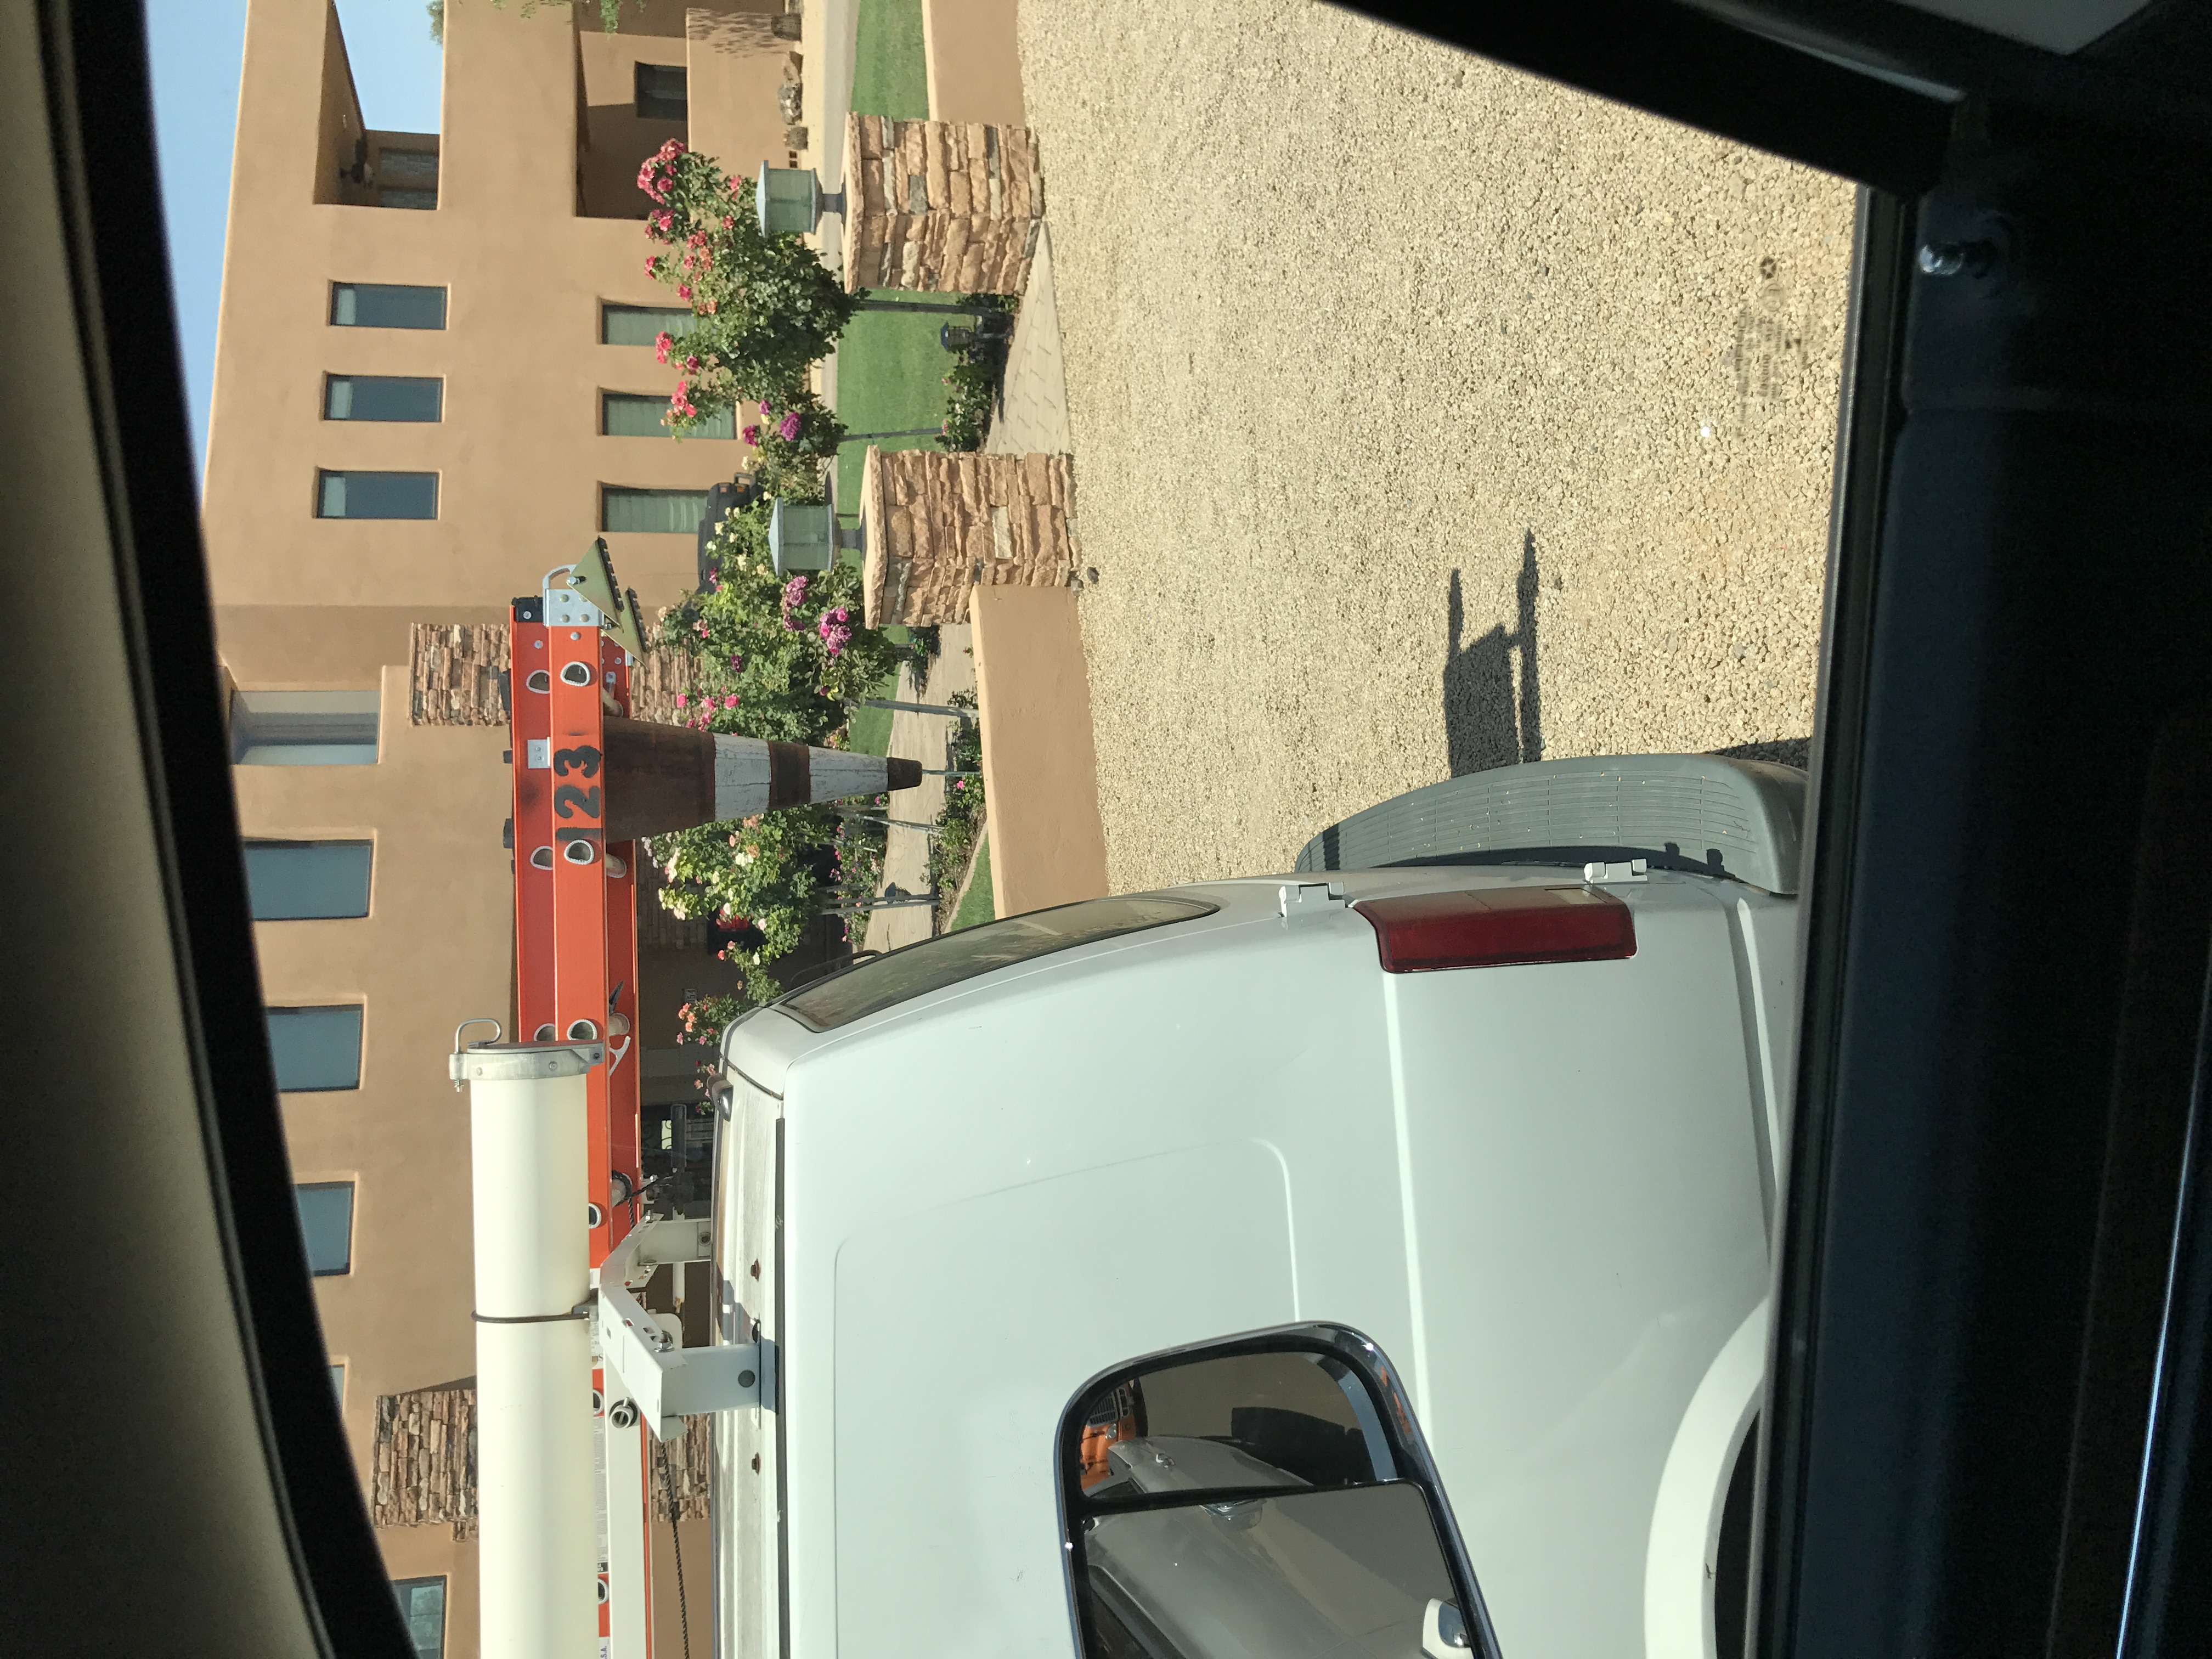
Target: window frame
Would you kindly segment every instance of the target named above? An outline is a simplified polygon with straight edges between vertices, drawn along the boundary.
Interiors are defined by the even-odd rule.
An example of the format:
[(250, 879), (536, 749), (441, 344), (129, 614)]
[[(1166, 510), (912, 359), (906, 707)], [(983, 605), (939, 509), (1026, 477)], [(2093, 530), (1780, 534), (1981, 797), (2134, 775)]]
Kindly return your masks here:
[(256, 850), (293, 851), (309, 849), (360, 849), (365, 855), (362, 887), (362, 908), (356, 911), (319, 911), (307, 915), (264, 915), (258, 908), (252, 908), (252, 920), (258, 924), (309, 921), (365, 920), (372, 912), (374, 887), (374, 841), (363, 838), (333, 838), (296, 840), (247, 836), (241, 844), (246, 863), (249, 907), (255, 906), (252, 855)]
[[(330, 286), (330, 298), (326, 315), (326, 325), (336, 327), (389, 329), (415, 331), (444, 331), (449, 325), (450, 290), (447, 284), (367, 283), (331, 280)], [(354, 294), (357, 310), (362, 290), (384, 290), (395, 292), (435, 293), (439, 295), (437, 323), (432, 324), (344, 321), (339, 316), (342, 293)]]
[[(352, 1269), (352, 1249), (356, 1237), (357, 1213), (357, 1182), (350, 1179), (294, 1182), (295, 1209), (303, 1254), (307, 1258), (312, 1278), (350, 1276)], [(333, 1267), (317, 1267), (308, 1238), (305, 1212), (300, 1203), (300, 1195), (305, 1193), (343, 1190), (347, 1194), (345, 1212), (345, 1254), (343, 1266)]]
[[(707, 515), (708, 487), (692, 488), (624, 485), (600, 484), (599, 534), (696, 535), (697, 521)], [(610, 506), (617, 499), (667, 499), (680, 496), (696, 497), (700, 507), (690, 526), (649, 530), (616, 527), (610, 523)]]
[[(313, 689), (254, 687), (235, 689), (232, 695), (228, 723), (229, 751), (232, 765), (375, 764), (381, 761), (381, 695), (380, 688)], [(254, 741), (257, 698), (304, 697), (348, 697), (360, 700), (361, 708), (340, 712), (367, 715), (372, 734), (368, 742)], [(369, 750), (367, 758), (340, 760), (316, 759), (249, 758), (263, 751), (334, 748)], [(298, 711), (264, 708), (258, 717), (271, 720)]]
[[(671, 64), (650, 63), (641, 59), (633, 62), (634, 112), (637, 119), (673, 123), (688, 123), (688, 66), (683, 64)], [(663, 88), (647, 88), (647, 77), (658, 75), (674, 76), (682, 80), (684, 88), (680, 107), (673, 114), (665, 112), (678, 100), (671, 99)]]
[[(440, 1642), (434, 1654), (441, 1659), (445, 1652), (450, 1632), (451, 1596), (448, 1575), (438, 1574), (416, 1576), (392, 1581), (395, 1599), (402, 1590), (410, 1590), (435, 1584), (439, 1589)], [(403, 1624), (407, 1626), (410, 1644), (414, 1644), (411, 1609), (403, 1601), (401, 1614)], [(415, 1652), (422, 1656), (424, 1650), (416, 1644)]]
[[(685, 307), (647, 305), (601, 299), (599, 302), (599, 343), (631, 349), (652, 346), (653, 340), (618, 341), (610, 337), (609, 319), (617, 314), (655, 315), (665, 319), (672, 318), (682, 319), (686, 324), (696, 322), (696, 315)], [(679, 338), (685, 330), (665, 326), (655, 332), (665, 331)]]
[[(320, 417), (326, 422), (360, 422), (384, 424), (442, 424), (444, 377), (440, 375), (365, 374), (325, 371)], [(427, 416), (365, 416), (351, 413), (342, 416), (331, 413), (334, 392), (341, 381), (354, 390), (362, 382), (433, 387), (435, 412)]]
[[(436, 471), (319, 467), (315, 470), (313, 501), (313, 517), (318, 522), (430, 523), (439, 520), (442, 503), (441, 473)], [(426, 514), (375, 514), (330, 513), (325, 511), (328, 480), (358, 478), (417, 478), (429, 481), (429, 512)]]
[[(665, 415), (670, 405), (665, 394), (635, 392), (600, 388), (599, 435), (619, 438), (672, 438), (678, 435), (665, 426), (650, 432), (617, 432), (611, 429), (610, 411), (617, 402), (652, 404)], [(734, 410), (725, 410), (681, 435), (687, 439), (733, 441), (737, 435)], [(713, 423), (717, 421), (727, 429), (714, 429)]]
[[(335, 1004), (264, 1004), (264, 1009), (273, 1071), (276, 1071), (276, 1087), (279, 1094), (358, 1092), (365, 1062), (366, 1009), (364, 1001)], [(354, 1015), (353, 1082), (343, 1084), (287, 1085), (278, 1066), (276, 1047), (276, 1024), (279, 1018), (349, 1012)]]

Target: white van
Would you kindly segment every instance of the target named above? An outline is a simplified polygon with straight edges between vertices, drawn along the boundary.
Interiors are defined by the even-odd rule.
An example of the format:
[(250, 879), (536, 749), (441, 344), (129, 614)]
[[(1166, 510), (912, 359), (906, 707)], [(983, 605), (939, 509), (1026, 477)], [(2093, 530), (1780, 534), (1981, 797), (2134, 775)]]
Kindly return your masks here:
[(724, 1418), (716, 1439), (717, 1612), (724, 1654), (1206, 1659), (1288, 1655), (1729, 1656), (1740, 1650), (1751, 1460), (1788, 1078), (1802, 773), (1706, 757), (1555, 762), (1471, 775), (1391, 801), (1317, 836), (1291, 874), (1107, 898), (1001, 921), (865, 962), (748, 1016), (726, 1033), (715, 1229), (726, 1341), (759, 1340), (774, 1360), (767, 1408)]

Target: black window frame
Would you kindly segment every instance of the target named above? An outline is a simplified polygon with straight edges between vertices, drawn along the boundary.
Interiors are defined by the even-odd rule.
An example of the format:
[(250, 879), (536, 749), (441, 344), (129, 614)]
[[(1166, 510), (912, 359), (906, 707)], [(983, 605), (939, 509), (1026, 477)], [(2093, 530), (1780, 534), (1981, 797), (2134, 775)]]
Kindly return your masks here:
[[(417, 1643), (414, 1649), (419, 1659), (443, 1659), (450, 1623), (451, 1601), (449, 1579), (447, 1574), (417, 1576), (392, 1581), (395, 1599), (404, 1591), (435, 1584), (439, 1588), (440, 1643), (437, 1649), (425, 1651)], [(403, 1601), (401, 1617), (412, 1643), (414, 1636), (410, 1610)]]
[[(1107, 1516), (1192, 1506), (1193, 1494), (1180, 1492), (1103, 1503), (1087, 1496), (1081, 1481), (1081, 1449), (1087, 1407), (1101, 1389), (1121, 1379), (1218, 1359), (1265, 1353), (1304, 1353), (1334, 1361), (1364, 1387), (1395, 1470), (1389, 1478), (1337, 1487), (1299, 1488), (1302, 1494), (1409, 1484), (1421, 1493), (1456, 1590), (1472, 1659), (1501, 1659), (1494, 1628), (1443, 1481), (1398, 1370), (1378, 1344), (1354, 1328), (1313, 1321), (1180, 1346), (1131, 1358), (1095, 1374), (1074, 1392), (1061, 1413), (1054, 1448), (1056, 1496), (1077, 1659), (1092, 1659), (1086, 1633), (1093, 1627), (1091, 1580), (1085, 1541), (1090, 1521)], [(1280, 1498), (1292, 1495), (1279, 1486), (1207, 1494), (1231, 1502), (1240, 1497)]]
[[(639, 60), (633, 64), (634, 111), (638, 119), (670, 122), (688, 123), (688, 70), (684, 64), (661, 64)], [(681, 93), (672, 94), (668, 87), (672, 81), (682, 86)]]

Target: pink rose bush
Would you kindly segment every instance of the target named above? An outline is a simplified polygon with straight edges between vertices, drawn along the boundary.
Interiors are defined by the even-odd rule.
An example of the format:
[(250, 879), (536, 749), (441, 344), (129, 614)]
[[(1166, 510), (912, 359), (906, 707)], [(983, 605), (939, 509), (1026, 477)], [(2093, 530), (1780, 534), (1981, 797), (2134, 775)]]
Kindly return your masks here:
[[(672, 404), (670, 424), (678, 436), (744, 402), (774, 400), (787, 412), (805, 387), (811, 366), (829, 352), (861, 296), (848, 293), (812, 251), (795, 237), (764, 237), (752, 212), (733, 209), (732, 199), (750, 193), (750, 181), (725, 176), (713, 160), (672, 139), (643, 163), (637, 185), (653, 204), (644, 222), (647, 235), (657, 246), (647, 262), (647, 274), (671, 286), (694, 313), (694, 324), (684, 332), (687, 379), (685, 407)], [(802, 416), (796, 432), (778, 432), (781, 441), (818, 453), (819, 422)]]

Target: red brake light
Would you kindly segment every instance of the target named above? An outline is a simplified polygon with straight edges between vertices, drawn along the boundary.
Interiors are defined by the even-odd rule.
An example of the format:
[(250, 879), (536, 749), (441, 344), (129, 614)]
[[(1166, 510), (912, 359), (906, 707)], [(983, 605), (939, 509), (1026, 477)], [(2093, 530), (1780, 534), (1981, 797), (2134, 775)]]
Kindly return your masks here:
[(1376, 929), (1382, 966), (1386, 972), (1402, 973), (1454, 968), (1626, 958), (1636, 952), (1632, 913), (1618, 897), (1583, 886), (1545, 888), (1509, 888), (1431, 893), (1365, 901), (1354, 907)]

